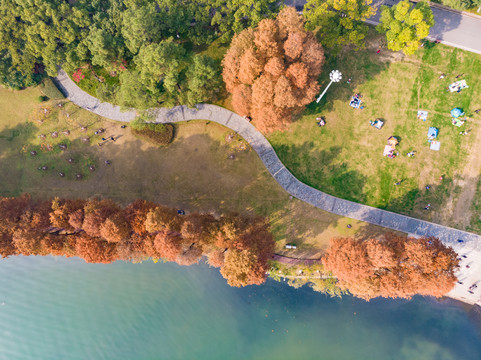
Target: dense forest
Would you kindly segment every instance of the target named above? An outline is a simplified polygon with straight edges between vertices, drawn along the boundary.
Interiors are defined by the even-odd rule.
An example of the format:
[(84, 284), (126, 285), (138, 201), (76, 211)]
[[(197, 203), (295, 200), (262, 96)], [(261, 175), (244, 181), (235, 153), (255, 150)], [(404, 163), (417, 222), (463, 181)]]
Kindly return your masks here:
[(77, 256), (90, 263), (109, 263), (117, 260), (138, 261), (149, 258), (174, 261), (181, 265), (189, 265), (197, 263), (204, 256), (211, 266), (220, 267), (220, 272), (231, 286), (245, 286), (251, 284), (260, 284), (264, 282), (268, 268), (267, 262), (273, 254), (274, 241), (264, 218), (248, 218), (234, 214), (217, 218), (208, 214), (195, 213), (183, 215), (172, 209), (138, 199), (123, 209), (110, 200), (91, 199), (87, 200), (56, 199), (36, 202), (27, 195), (15, 198), (0, 198), (0, 254), (4, 257), (15, 255), (36, 255)]
[(223, 85), (220, 74), (220, 62), (195, 50), (204, 48), (215, 40), (228, 42), (233, 34), (256, 25), (260, 20), (273, 16), (278, 9), (276, 0), (181, 0), (87, 0), (65, 1), (41, 0), (0, 0), (0, 83), (13, 88), (22, 88), (39, 82), (44, 75), (57, 76), (57, 66), (62, 65), (71, 75), (82, 66), (87, 64), (104, 68), (117, 77), (116, 81), (104, 81), (97, 89), (98, 97), (112, 100), (123, 106), (144, 108), (159, 104), (172, 105), (179, 103), (193, 104), (212, 99)]

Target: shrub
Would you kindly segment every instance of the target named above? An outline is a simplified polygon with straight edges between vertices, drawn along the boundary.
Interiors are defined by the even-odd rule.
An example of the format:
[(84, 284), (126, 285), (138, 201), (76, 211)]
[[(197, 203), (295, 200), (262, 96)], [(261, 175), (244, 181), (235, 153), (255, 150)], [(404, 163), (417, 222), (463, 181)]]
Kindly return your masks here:
[(174, 136), (174, 126), (171, 124), (165, 124), (149, 123), (144, 121), (143, 119), (139, 118), (131, 123), (131, 131), (134, 135), (144, 139), (155, 144), (163, 146), (169, 145)]
[(40, 87), (40, 91), (48, 98), (50, 99), (57, 100), (64, 99), (65, 97), (62, 93), (56, 86), (51, 79), (52, 78), (45, 78)]

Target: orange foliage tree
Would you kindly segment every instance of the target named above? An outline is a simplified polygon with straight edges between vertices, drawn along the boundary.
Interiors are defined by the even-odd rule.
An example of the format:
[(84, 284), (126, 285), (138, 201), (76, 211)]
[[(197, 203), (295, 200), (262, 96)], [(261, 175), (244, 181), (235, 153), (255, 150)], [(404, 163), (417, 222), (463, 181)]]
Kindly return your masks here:
[(264, 283), (268, 260), (272, 256), (274, 241), (264, 220), (260, 218), (251, 219), (237, 215), (230, 215), (218, 218), (208, 214), (193, 213), (186, 216), (180, 216), (175, 210), (142, 200), (137, 200), (123, 209), (110, 200), (104, 199), (78, 200), (55, 199), (51, 201), (35, 203), (26, 195), (18, 198), (0, 198), (0, 254), (4, 257), (21, 254), (26, 255), (41, 255), (78, 256), (90, 263), (107, 263), (117, 260), (137, 261), (148, 257), (165, 259), (183, 265), (191, 265), (197, 263), (205, 255), (210, 265), (221, 268), (222, 275), (234, 286), (241, 286)]
[(223, 60), (223, 76), (227, 89), (232, 95), (232, 104), (236, 112), (243, 116), (251, 116), (259, 130), (266, 132), (283, 128), (291, 122), (292, 116), (302, 110), (304, 106), (312, 102), (319, 91), (319, 86), (317, 79), (324, 62), (324, 55), (322, 47), (316, 40), (313, 34), (304, 30), (304, 19), (291, 7), (285, 7), (278, 15), (276, 20), (266, 19), (261, 21), (256, 29), (247, 29), (233, 37), (230, 47)]
[(456, 252), (452, 248), (445, 246), (438, 238), (409, 238), (392, 234), (386, 234), (383, 239), (373, 239), (366, 241), (360, 241), (349, 238), (336, 238), (332, 240), (322, 260), (326, 270), (330, 271), (337, 277), (339, 287), (348, 290), (355, 296), (368, 300), (375, 297), (410, 298), (414, 295), (429, 295), (439, 297), (445, 295), (454, 287), (456, 280), (454, 273), (459, 263)]

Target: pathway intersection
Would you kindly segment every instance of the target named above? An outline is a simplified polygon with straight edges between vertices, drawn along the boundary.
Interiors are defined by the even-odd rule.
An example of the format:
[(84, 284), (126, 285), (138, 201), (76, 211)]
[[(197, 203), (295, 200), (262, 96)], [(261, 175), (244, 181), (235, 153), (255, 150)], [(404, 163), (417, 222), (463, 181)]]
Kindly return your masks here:
[[(441, 225), (361, 204), (335, 197), (313, 188), (301, 182), (282, 164), (270, 143), (255, 127), (242, 117), (224, 108), (209, 104), (199, 104), (193, 109), (184, 105), (171, 108), (157, 108), (149, 110), (157, 123), (172, 123), (193, 120), (207, 120), (215, 122), (233, 130), (245, 139), (256, 152), (269, 172), (280, 185), (291, 195), (320, 209), (342, 216), (370, 223), (390, 229), (407, 233), (412, 236), (435, 236), (454, 249), (460, 255), (464, 254), (468, 257), (462, 260), (462, 265), (458, 277), (464, 279), (463, 284), (458, 284), (449, 296), (472, 304), (476, 303), (481, 304), (481, 236)], [(81, 90), (68, 76), (62, 68), (54, 81), (70, 101), (83, 108), (108, 119), (125, 122), (129, 122), (135, 119), (137, 115), (136, 111), (121, 111), (120, 107), (105, 103)], [(479, 289), (472, 294), (466, 291), (465, 287), (480, 282)]]

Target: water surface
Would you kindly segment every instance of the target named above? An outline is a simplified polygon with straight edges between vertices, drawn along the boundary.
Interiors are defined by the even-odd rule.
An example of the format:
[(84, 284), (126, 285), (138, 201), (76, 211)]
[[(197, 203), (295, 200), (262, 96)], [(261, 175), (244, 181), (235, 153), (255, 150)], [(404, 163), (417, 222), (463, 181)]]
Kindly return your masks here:
[(181, 267), (175, 264), (132, 264), (121, 262), (107, 265), (85, 264), (83, 260), (48, 257), (15, 257), (0, 261), (0, 359), (64, 360), (139, 359), (362, 359), (370, 360), (481, 359), (481, 339), (479, 329), (462, 308), (451, 303), (438, 303), (431, 299), (417, 298), (411, 301), (376, 300), (369, 303), (354, 298), (332, 299), (306, 288), (297, 289), (272, 281), (263, 286), (239, 289), (228, 287), (218, 271), (205, 266)]

